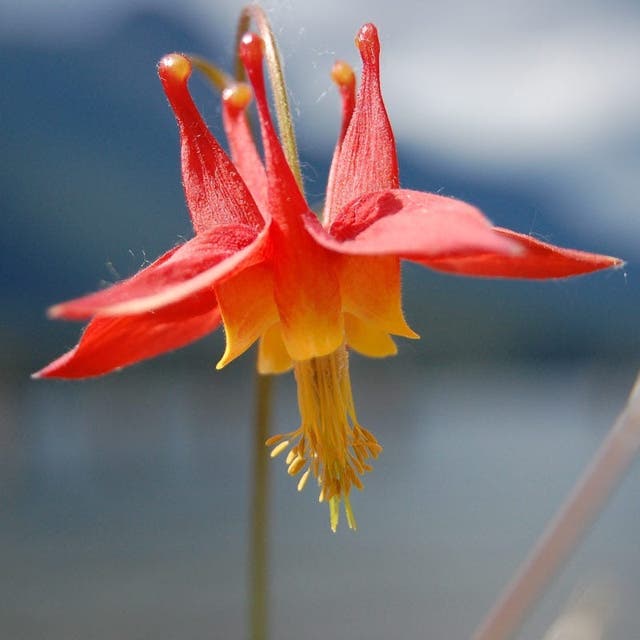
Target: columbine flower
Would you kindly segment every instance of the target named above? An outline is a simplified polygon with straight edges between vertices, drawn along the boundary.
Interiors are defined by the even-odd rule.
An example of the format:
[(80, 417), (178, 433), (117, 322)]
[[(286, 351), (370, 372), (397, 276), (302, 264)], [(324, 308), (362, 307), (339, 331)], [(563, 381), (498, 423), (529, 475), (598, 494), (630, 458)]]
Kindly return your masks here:
[(477, 209), (461, 201), (432, 194), (400, 189), (394, 138), (379, 88), (379, 40), (373, 24), (362, 27), (356, 40), (363, 64), (361, 83), (356, 97), (354, 72), (344, 63), (337, 63), (332, 72), (342, 97), (342, 126), (332, 163), (322, 223), (311, 211), (290, 170), (271, 122), (262, 73), (262, 40), (248, 33), (241, 42), (240, 51), (257, 103), (264, 153), (263, 165), (248, 129), (245, 111), (252, 94), (248, 86), (238, 83), (223, 92), (223, 117), (233, 162), (227, 157), (202, 120), (186, 86), (192, 69), (189, 59), (177, 53), (164, 57), (159, 64), (159, 75), (178, 123), (181, 140), (183, 185), (196, 237), (168, 252), (134, 276), (107, 289), (52, 307), (49, 313), (54, 318), (92, 319), (76, 347), (34, 375), (41, 377), (75, 378), (99, 375), (187, 344), (224, 325), (227, 347), (217, 367), (222, 368), (259, 340), (258, 369), (263, 374), (281, 373), (293, 368), (297, 383), (301, 424), (296, 431), (269, 439), (273, 456), (289, 448), (287, 460), (290, 475), (302, 474), (297, 487), (301, 490), (312, 473), (320, 487), (320, 501), (329, 502), (331, 529), (336, 530), (342, 500), (350, 528), (356, 527), (348, 496), (353, 485), (362, 488), (361, 478), (381, 449), (374, 436), (358, 423), (351, 392), (347, 348), (375, 358), (397, 353), (391, 335), (418, 338), (405, 321), (401, 308), (400, 259), (407, 259), (443, 272), (479, 276), (553, 279), (620, 265), (616, 258), (557, 248), (509, 230), (495, 228)]

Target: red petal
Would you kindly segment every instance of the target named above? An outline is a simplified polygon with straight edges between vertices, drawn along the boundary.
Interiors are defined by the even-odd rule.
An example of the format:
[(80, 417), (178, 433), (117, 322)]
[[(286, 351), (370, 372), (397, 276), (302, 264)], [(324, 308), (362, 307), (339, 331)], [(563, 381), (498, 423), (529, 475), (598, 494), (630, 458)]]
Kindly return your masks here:
[(254, 91), (260, 123), (265, 159), (268, 187), (268, 200), (270, 213), (279, 226), (293, 235), (305, 233), (302, 221), (302, 217), (315, 217), (305, 200), (289, 166), (275, 131), (268, 108), (262, 68), (264, 43), (258, 35), (251, 33), (246, 33), (240, 43), (239, 53)]
[(525, 250), (517, 256), (492, 253), (432, 260), (416, 260), (420, 263), (432, 269), (449, 273), (469, 276), (535, 279), (558, 278), (578, 275), (613, 267), (620, 267), (625, 263), (617, 258), (558, 247), (535, 239), (530, 236), (495, 227), (495, 232), (505, 238), (519, 243)]
[(380, 90), (379, 61), (380, 46), (377, 31), (374, 25), (368, 24), (361, 28), (356, 40), (363, 62), (362, 81), (358, 93), (354, 112), (341, 148), (332, 178), (331, 188), (328, 194), (325, 215), (328, 224), (332, 223), (334, 219), (348, 202), (364, 194), (385, 189), (396, 189), (399, 185), (398, 170), (395, 141)]
[(269, 207), (274, 223), (271, 236), (274, 258), (274, 295), (281, 320), (283, 342), (292, 359), (301, 360), (328, 354), (341, 344), (344, 334), (340, 309), (339, 284), (332, 263), (332, 256), (313, 240), (305, 225), (318, 224), (317, 218), (310, 210), (295, 180), (276, 135), (267, 104), (262, 68), (263, 56), (263, 42), (259, 36), (250, 33), (243, 36), (240, 45), (240, 55), (254, 90), (261, 127), (268, 181)]
[(461, 201), (433, 194), (407, 190), (387, 190), (361, 196), (344, 208), (336, 218), (329, 230), (330, 236), (316, 226), (308, 225), (318, 242), (329, 248), (342, 253), (366, 255), (394, 255), (405, 258), (420, 259), (444, 258), (452, 255), (484, 253), (512, 253), (518, 249), (517, 245), (495, 233), (489, 221), (474, 207)]
[(212, 307), (213, 285), (222, 278), (260, 260), (263, 241), (266, 234), (266, 228), (257, 237), (254, 229), (239, 225), (221, 225), (209, 231), (203, 232), (179, 247), (168, 252), (155, 262), (132, 277), (107, 289), (52, 307), (49, 312), (50, 316), (71, 319), (83, 319), (97, 314), (122, 315), (141, 313), (168, 306), (192, 305), (194, 297), (209, 297), (208, 308)]
[(265, 223), (247, 187), (229, 159), (209, 131), (201, 117), (188, 91), (187, 81), (191, 73), (191, 64), (183, 55), (171, 54), (163, 58), (158, 67), (158, 72), (178, 123), (181, 141), (182, 169), (184, 191), (195, 231), (201, 233), (219, 224), (243, 224), (259, 230)]
[(229, 143), (232, 160), (263, 215), (267, 219), (267, 180), (265, 170), (255, 145), (249, 126), (246, 112), (251, 96), (251, 89), (245, 83), (238, 83), (224, 90), (222, 97), (224, 129)]
[(152, 313), (112, 318), (99, 317), (93, 320), (87, 327), (76, 347), (33, 375), (34, 378), (81, 378), (105, 374), (114, 370), (181, 347), (202, 337), (216, 329), (220, 323), (220, 314), (215, 308), (207, 313), (186, 319), (168, 321)]
[(355, 106), (355, 75), (351, 67), (346, 62), (338, 61), (333, 66), (331, 74), (332, 78), (339, 88), (341, 98), (342, 108), (341, 128), (334, 152), (327, 182), (326, 197), (323, 216), (323, 220), (324, 224), (329, 224), (329, 212), (333, 206), (332, 200), (334, 193), (335, 174), (337, 170), (338, 163), (343, 142), (351, 120)]

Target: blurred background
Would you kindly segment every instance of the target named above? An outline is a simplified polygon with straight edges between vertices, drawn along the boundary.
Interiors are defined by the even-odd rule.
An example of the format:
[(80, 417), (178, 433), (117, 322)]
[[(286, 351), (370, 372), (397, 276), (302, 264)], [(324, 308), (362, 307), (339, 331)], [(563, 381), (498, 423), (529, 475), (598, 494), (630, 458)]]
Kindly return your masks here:
[[(360, 66), (352, 38), (363, 22), (376, 21), (382, 38), (382, 88), (397, 137), (403, 186), (459, 197), (479, 206), (496, 223), (559, 244), (625, 258), (624, 269), (566, 281), (538, 283), (459, 279), (408, 266), (405, 272), (405, 315), (424, 339), (400, 345), (400, 357), (386, 362), (353, 360), (354, 391), (362, 422), (374, 431), (385, 449), (362, 493), (353, 498), (360, 531), (329, 534), (328, 517), (311, 488), (299, 495), (280, 462), (272, 464), (272, 637), (396, 637), (463, 638), (470, 634), (584, 467), (624, 402), (640, 360), (638, 267), (640, 222), (640, 5), (632, 0), (438, 2), (265, 2), (282, 49), (310, 202), (321, 203), (339, 116), (339, 102), (328, 72), (336, 57)], [(30, 373), (77, 343), (79, 325), (46, 321), (45, 307), (126, 277), (192, 232), (181, 190), (176, 125), (156, 76), (155, 64), (165, 52), (188, 50), (229, 66), (239, 2), (144, 0), (6, 0), (0, 4), (0, 204), (0, 353), (0, 636), (17, 639), (241, 637), (245, 630), (246, 555), (254, 354), (248, 354), (222, 372), (213, 371), (223, 343), (219, 333), (182, 350), (103, 379), (71, 383), (28, 380)], [(635, 638), (640, 621), (640, 473), (636, 467), (525, 628), (522, 638), (540, 638), (577, 591), (605, 583), (611, 619), (606, 638)], [(295, 390), (286, 376), (277, 381), (274, 432), (296, 427)], [(220, 134), (218, 102), (204, 83), (194, 79), (192, 88), (214, 133)]]

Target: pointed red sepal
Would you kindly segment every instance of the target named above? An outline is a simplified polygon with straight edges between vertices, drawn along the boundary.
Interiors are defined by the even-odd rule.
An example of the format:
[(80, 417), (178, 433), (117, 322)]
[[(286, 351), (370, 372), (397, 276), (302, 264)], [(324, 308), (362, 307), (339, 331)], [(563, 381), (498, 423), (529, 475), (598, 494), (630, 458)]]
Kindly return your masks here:
[(355, 106), (355, 75), (352, 68), (345, 61), (337, 61), (332, 68), (331, 77), (338, 87), (341, 96), (342, 112), (341, 125), (339, 134), (332, 160), (327, 183), (325, 204), (324, 208), (323, 219), (323, 224), (329, 224), (328, 212), (332, 210), (334, 206), (333, 202), (335, 175), (342, 146)]
[(429, 193), (397, 189), (363, 195), (347, 205), (334, 220), (328, 234), (319, 229), (317, 225), (308, 227), (317, 241), (327, 248), (347, 254), (374, 255), (395, 255), (402, 258), (431, 258), (491, 252), (511, 254), (518, 251), (518, 245), (494, 232), (490, 223), (479, 210), (465, 202)]
[(223, 123), (233, 162), (252, 195), (265, 220), (268, 216), (267, 199), (267, 180), (265, 170), (255, 145), (249, 125), (246, 111), (252, 96), (250, 87), (244, 83), (236, 83), (226, 88), (222, 93), (222, 109)]
[(362, 79), (356, 100), (355, 108), (336, 163), (331, 190), (327, 197), (330, 205), (325, 212), (326, 223), (330, 224), (348, 202), (366, 193), (375, 192), (384, 189), (396, 189), (399, 185), (398, 168), (395, 142), (391, 126), (381, 94), (379, 60), (380, 46), (376, 27), (372, 24), (366, 24), (360, 30), (356, 38), (356, 43), (363, 61)]
[(415, 260), (423, 265), (435, 270), (457, 275), (498, 278), (547, 279), (574, 276), (610, 268), (621, 268), (625, 263), (618, 258), (558, 247), (535, 239), (530, 236), (518, 233), (507, 229), (495, 228), (495, 232), (502, 237), (519, 244), (523, 249), (521, 253), (515, 256), (491, 253), (477, 255), (452, 257), (438, 260)]
[(187, 58), (179, 54), (171, 54), (163, 57), (158, 66), (158, 73), (178, 123), (180, 133), (183, 183), (186, 199), (196, 233), (201, 233), (219, 224), (242, 224), (259, 230), (265, 223), (247, 187), (218, 143), (209, 131), (191, 97), (187, 85), (191, 72), (191, 64)]
[(338, 141), (338, 147), (343, 142), (355, 108), (355, 88), (356, 84), (355, 73), (348, 63), (339, 60), (334, 63), (331, 73), (331, 78), (338, 87), (340, 93), (342, 110), (341, 126)]
[(88, 325), (76, 347), (33, 375), (32, 378), (63, 378), (68, 379), (98, 376), (181, 347), (199, 339), (216, 329), (220, 323), (220, 314), (216, 307), (204, 314), (177, 320), (168, 320), (153, 313), (112, 318), (98, 317)]
[(301, 220), (304, 215), (313, 215), (300, 190), (286, 159), (275, 130), (268, 107), (263, 72), (264, 43), (259, 35), (247, 32), (242, 38), (239, 47), (239, 54), (253, 88), (257, 106), (265, 157), (268, 188), (269, 211), (281, 228), (302, 229)]
[(220, 279), (261, 260), (265, 229), (258, 236), (253, 228), (240, 225), (219, 225), (211, 230), (201, 233), (186, 243), (168, 252), (152, 264), (128, 279), (101, 291), (54, 306), (48, 311), (51, 317), (69, 319), (86, 319), (99, 313), (111, 315), (128, 315), (147, 312), (156, 309), (174, 307), (174, 312), (178, 314), (180, 305), (184, 305), (185, 313), (202, 312), (211, 308), (215, 302), (212, 286)]

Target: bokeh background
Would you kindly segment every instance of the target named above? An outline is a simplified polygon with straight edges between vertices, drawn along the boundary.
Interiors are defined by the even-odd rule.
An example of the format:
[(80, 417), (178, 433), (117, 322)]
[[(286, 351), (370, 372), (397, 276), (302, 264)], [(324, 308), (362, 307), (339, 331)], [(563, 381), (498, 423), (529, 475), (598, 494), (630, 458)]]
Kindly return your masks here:
[[(469, 635), (580, 473), (624, 402), (640, 360), (638, 262), (640, 255), (640, 5), (632, 0), (397, 2), (290, 1), (265, 3), (281, 43), (310, 201), (320, 204), (339, 117), (338, 98), (327, 73), (336, 57), (359, 64), (352, 38), (363, 21), (375, 21), (381, 31), (383, 90), (398, 141), (403, 186), (460, 197), (480, 207), (494, 222), (560, 244), (620, 256), (629, 261), (624, 269), (568, 281), (533, 283), (457, 279), (410, 267), (405, 272), (406, 316), (424, 340), (401, 344), (399, 358), (386, 362), (353, 361), (354, 388), (361, 421), (375, 432), (386, 449), (354, 504), (361, 530), (329, 534), (328, 517), (311, 488), (299, 495), (279, 462), (272, 465), (272, 637), (462, 638)], [(212, 368), (222, 348), (221, 335), (104, 379), (69, 383), (29, 381), (28, 374), (75, 344), (80, 326), (46, 321), (45, 307), (129, 275), (191, 232), (180, 186), (176, 126), (155, 74), (156, 60), (173, 50), (201, 53), (222, 65), (229, 64), (239, 2), (136, 0), (4, 0), (0, 5), (0, 294), (0, 571), (0, 636), (10, 638), (233, 638), (246, 631), (246, 555), (254, 354), (248, 354), (221, 373)], [(640, 475), (636, 467), (525, 628), (522, 638), (540, 638), (576, 592), (596, 589), (610, 618), (606, 638), (629, 639), (640, 626)], [(274, 431), (286, 431), (296, 425), (295, 391), (289, 378), (278, 379)], [(218, 102), (203, 82), (191, 85), (213, 131), (220, 133)]]

